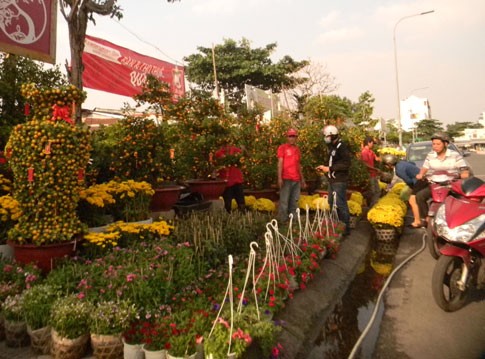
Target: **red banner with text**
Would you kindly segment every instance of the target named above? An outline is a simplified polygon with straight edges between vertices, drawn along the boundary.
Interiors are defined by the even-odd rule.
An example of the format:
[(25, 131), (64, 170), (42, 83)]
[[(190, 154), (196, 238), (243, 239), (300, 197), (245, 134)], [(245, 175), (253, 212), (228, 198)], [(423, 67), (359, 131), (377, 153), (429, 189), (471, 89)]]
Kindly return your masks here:
[(162, 81), (168, 83), (175, 98), (181, 98), (185, 93), (184, 68), (170, 63), (137, 53), (128, 49), (115, 45), (105, 40), (86, 35), (85, 46), (82, 59), (84, 67), (83, 78), (83, 86), (89, 88), (103, 91), (120, 95), (132, 97), (141, 92), (143, 86), (146, 80), (147, 75), (150, 74)]

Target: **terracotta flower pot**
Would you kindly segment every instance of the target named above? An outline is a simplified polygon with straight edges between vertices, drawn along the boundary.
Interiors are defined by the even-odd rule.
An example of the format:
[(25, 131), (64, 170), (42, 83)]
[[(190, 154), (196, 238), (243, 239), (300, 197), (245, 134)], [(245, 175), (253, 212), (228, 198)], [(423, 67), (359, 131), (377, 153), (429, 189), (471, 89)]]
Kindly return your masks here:
[(73, 240), (73, 241), (42, 245), (26, 244), (20, 244), (12, 241), (8, 241), (8, 245), (12, 247), (14, 251), (14, 257), (16, 261), (24, 264), (28, 264), (30, 263), (35, 264), (45, 273), (47, 273), (55, 267), (55, 261), (66, 256), (70, 256), (74, 254), (78, 244), (79, 244), (79, 240)]
[(154, 189), (155, 192), (152, 198), (150, 205), (150, 210), (156, 212), (163, 211), (167, 211), (171, 210), (173, 206), (179, 199), (181, 192), (185, 187), (177, 185), (169, 185), (171, 186), (166, 186), (159, 188)]
[(204, 200), (217, 200), (223, 193), (225, 189), (227, 182), (226, 180), (217, 179), (215, 180), (191, 180), (187, 181), (190, 192), (197, 192), (203, 195)]

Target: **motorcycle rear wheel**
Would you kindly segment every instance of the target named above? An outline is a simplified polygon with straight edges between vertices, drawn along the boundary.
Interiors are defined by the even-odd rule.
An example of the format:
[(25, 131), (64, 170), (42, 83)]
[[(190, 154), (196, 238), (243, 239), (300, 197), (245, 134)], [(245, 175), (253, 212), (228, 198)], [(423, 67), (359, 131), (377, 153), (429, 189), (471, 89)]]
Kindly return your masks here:
[(461, 278), (463, 261), (460, 257), (447, 256), (442, 255), (438, 260), (434, 269), (432, 279), (432, 294), (438, 306), (447, 312), (451, 312), (459, 310), (467, 303), (469, 292), (468, 286), (463, 292), (457, 287), (457, 281)]
[(434, 236), (433, 233), (432, 226), (433, 228), (433, 219), (431, 219), (428, 223), (426, 231), (427, 238), (426, 241), (428, 249), (431, 255), (434, 259), (436, 259), (440, 258), (441, 254), (440, 250), (446, 243), (443, 239)]

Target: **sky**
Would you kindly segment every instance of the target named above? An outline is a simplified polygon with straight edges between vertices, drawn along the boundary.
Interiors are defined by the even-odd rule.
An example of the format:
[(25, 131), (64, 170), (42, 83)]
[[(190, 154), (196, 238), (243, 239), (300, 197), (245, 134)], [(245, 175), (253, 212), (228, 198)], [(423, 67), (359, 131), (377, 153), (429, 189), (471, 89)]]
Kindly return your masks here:
[[(367, 90), (375, 97), (373, 118), (389, 119), (398, 117), (398, 104), (394, 49), (396, 49), (400, 99), (404, 99), (412, 95), (429, 99), (432, 117), (445, 125), (464, 121), (477, 122), (481, 113), (485, 112), (485, 0), (343, 0), (335, 1), (313, 0), (184, 0), (170, 4), (163, 0), (117, 0), (124, 11), (124, 18), (119, 22), (108, 17), (96, 16), (96, 25), (89, 23), (87, 34), (104, 39), (142, 54), (173, 63), (183, 64), (183, 57), (196, 53), (198, 46), (207, 47), (223, 43), (224, 39), (240, 40), (246, 37), (254, 48), (277, 42), (277, 48), (271, 59), (276, 62), (287, 54), (296, 60), (309, 60), (322, 66), (334, 78), (338, 88), (334, 94), (356, 101)], [(120, 109), (125, 102), (134, 103), (130, 98), (87, 89), (89, 95), (83, 107)], [(57, 61), (63, 70), (66, 59), (70, 57), (66, 22), (59, 12), (58, 16)], [(433, 10), (431, 14), (401, 18)]]

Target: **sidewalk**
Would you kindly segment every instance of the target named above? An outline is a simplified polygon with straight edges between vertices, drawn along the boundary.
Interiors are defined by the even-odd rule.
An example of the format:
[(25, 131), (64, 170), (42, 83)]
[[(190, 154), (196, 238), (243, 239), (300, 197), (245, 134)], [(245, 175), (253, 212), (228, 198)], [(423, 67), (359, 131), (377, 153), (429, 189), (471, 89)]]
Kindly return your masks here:
[(370, 241), (372, 234), (372, 227), (368, 222), (361, 220), (350, 236), (343, 240), (341, 247), (336, 259), (326, 259), (322, 261), (320, 272), (316, 273), (314, 278), (304, 291), (295, 293), (294, 298), (288, 302), (286, 307), (275, 318), (285, 322), (279, 341), (284, 349), (281, 358), (286, 359), (306, 358), (312, 349), (315, 340), (319, 333), (315, 329), (325, 322), (326, 317), (332, 313), (336, 304), (345, 293), (356, 274), (359, 267), (370, 249)]

